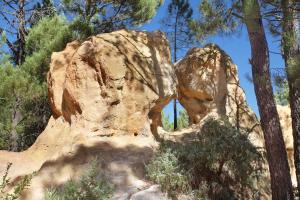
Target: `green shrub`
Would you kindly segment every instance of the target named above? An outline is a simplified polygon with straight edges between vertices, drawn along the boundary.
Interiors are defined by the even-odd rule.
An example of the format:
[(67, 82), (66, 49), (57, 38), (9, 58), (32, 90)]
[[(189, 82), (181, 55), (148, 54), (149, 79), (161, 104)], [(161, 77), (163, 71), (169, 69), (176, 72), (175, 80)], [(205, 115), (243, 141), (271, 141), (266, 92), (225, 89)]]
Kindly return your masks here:
[(9, 180), (8, 175), (10, 167), (11, 169), (12, 163), (8, 163), (6, 170), (3, 175), (1, 184), (0, 185), (0, 199), (3, 200), (15, 200), (19, 198), (21, 196), (22, 192), (28, 188), (35, 173), (34, 173), (27, 175), (26, 175), (19, 181), (17, 183), (12, 190), (12, 192), (8, 192), (9, 188), (11, 184), (10, 178)]
[[(187, 128), (189, 125), (189, 118), (186, 110), (184, 109), (180, 110), (179, 109), (179, 114), (177, 118), (177, 130), (182, 130), (180, 129)], [(169, 113), (167, 116), (163, 111), (161, 112), (162, 118), (162, 128), (166, 131), (174, 131), (174, 121), (170, 121), (170, 117)]]
[(263, 167), (264, 160), (261, 153), (253, 145), (248, 139), (246, 134), (232, 126), (227, 120), (220, 120), (208, 119), (194, 139), (179, 143), (169, 142), (162, 143), (160, 150), (156, 156), (146, 167), (149, 178), (158, 184), (171, 195), (183, 193), (189, 194), (196, 199), (254, 199), (260, 196), (260, 192), (264, 192), (263, 183), (259, 181), (263, 179)]
[(85, 172), (83, 176), (81, 177), (79, 181), (73, 180), (68, 181), (63, 187), (55, 189), (51, 189), (47, 191), (46, 196), (46, 200), (107, 200), (111, 198), (113, 191), (113, 187), (106, 182), (103, 178), (98, 172), (97, 167), (97, 162), (93, 161), (91, 164), (91, 168)]
[(55, 188), (51, 188), (47, 190), (45, 196), (45, 200), (63, 200), (61, 196), (59, 194), (57, 189)]
[(180, 167), (178, 159), (176, 156), (176, 153), (172, 152), (173, 151), (169, 148), (162, 148), (161, 150), (155, 158), (146, 166), (146, 170), (149, 178), (153, 181), (161, 185), (163, 191), (168, 191), (171, 195), (175, 192), (176, 193), (186, 192), (189, 190), (188, 179), (187, 175), (184, 172)]
[[(26, 37), (26, 57), (24, 63), (19, 66), (13, 66), (10, 61), (9, 56), (0, 51), (0, 78), (1, 82), (0, 87), (0, 149), (16, 151), (21, 151), (26, 149), (33, 144), (37, 137), (44, 129), (51, 115), (47, 92), (46, 75), (48, 71), (52, 52), (59, 51), (63, 49), (67, 43), (73, 39), (72, 31), (69, 28), (68, 22), (63, 18), (59, 16), (47, 17), (42, 19), (30, 29), (29, 33)], [(1, 47), (1, 39), (0, 44)]]
[(170, 122), (170, 116), (168, 115), (164, 115), (166, 114), (162, 111), (161, 113), (162, 117), (162, 128), (166, 131), (172, 131), (174, 128), (174, 126), (173, 122)]
[(178, 126), (177, 129), (180, 130), (184, 128), (187, 128), (189, 125), (189, 117), (187, 111), (184, 109), (183, 109), (179, 111), (179, 114), (177, 122), (178, 122)]

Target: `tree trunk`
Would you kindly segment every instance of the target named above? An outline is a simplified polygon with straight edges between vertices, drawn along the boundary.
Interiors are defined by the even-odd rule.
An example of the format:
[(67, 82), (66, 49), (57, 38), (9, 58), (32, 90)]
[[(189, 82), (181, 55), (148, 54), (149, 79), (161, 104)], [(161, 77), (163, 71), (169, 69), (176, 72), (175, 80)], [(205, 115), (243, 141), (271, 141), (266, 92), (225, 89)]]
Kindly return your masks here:
[(19, 101), (17, 97), (16, 99), (16, 103), (13, 107), (11, 119), (12, 121), (12, 125), (10, 135), (10, 145), (9, 150), (14, 152), (18, 151), (18, 140), (19, 136), (17, 132), (17, 126), (20, 121), (21, 115), (19, 105)]
[(25, 0), (19, 0), (19, 2), (17, 14), (18, 22), (19, 22), (18, 33), (17, 37), (18, 47), (16, 58), (16, 64), (20, 65), (21, 64), (23, 63), (25, 56), (25, 35), (26, 37), (25, 20)]
[(293, 199), (292, 185), (286, 151), (279, 119), (273, 94), (269, 68), (269, 53), (268, 46), (262, 22), (258, 0), (243, 0), (243, 6), (244, 18), (247, 29), (251, 47), (251, 58), (250, 62), (252, 66), (252, 73), (255, 92), (261, 119), (261, 124), (264, 135), (268, 164), (269, 162), (269, 168), (271, 180), (272, 198), (274, 200), (280, 200)]
[[(177, 11), (175, 22), (174, 31), (174, 63), (177, 62), (177, 28), (178, 18), (179, 16)], [(177, 130), (177, 103), (176, 105), (177, 95), (173, 102), (174, 118), (174, 131)]]
[[(293, 2), (296, 2), (292, 0), (282, 0), (281, 3), (283, 13), (282, 26), (282, 44), (281, 44), (283, 52), (283, 56), (285, 63), (286, 70), (289, 66), (289, 63), (297, 56), (299, 56), (299, 46), (298, 29), (298, 25), (297, 12), (294, 8)], [(300, 91), (295, 85), (294, 81), (293, 81), (290, 76), (287, 72), (287, 77), (288, 81), (291, 113), (293, 134), (294, 144), (294, 160), (296, 171), (296, 175), (299, 195), (300, 193)]]
[(177, 130), (177, 106), (176, 101), (177, 103), (176, 97), (173, 102), (173, 104), (174, 108), (173, 106), (174, 112), (174, 130)]

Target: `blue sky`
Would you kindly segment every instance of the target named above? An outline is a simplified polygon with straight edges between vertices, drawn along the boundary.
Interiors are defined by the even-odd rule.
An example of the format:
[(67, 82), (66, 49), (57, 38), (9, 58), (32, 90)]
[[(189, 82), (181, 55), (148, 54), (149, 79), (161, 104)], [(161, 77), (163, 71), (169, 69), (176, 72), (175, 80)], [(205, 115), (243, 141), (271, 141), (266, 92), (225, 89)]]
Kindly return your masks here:
[[(215, 36), (208, 39), (206, 43), (214, 43), (218, 45), (233, 59), (234, 63), (238, 66), (238, 70), (240, 81), (240, 83), (246, 94), (247, 102), (257, 115), (259, 115), (258, 112), (257, 104), (253, 86), (253, 84), (246, 78), (247, 74), (251, 76), (251, 67), (249, 63), (249, 59), (251, 56), (251, 51), (245, 26), (241, 28), (243, 29), (237, 34), (229, 36)], [(167, 12), (167, 6), (170, 0), (165, 0), (162, 6), (158, 9), (157, 14), (153, 19), (141, 27), (139, 28), (142, 30), (153, 31), (161, 29), (162, 25), (160, 24), (160, 20), (164, 17)], [(279, 38), (273, 38), (270, 33), (266, 30), (267, 37), (269, 46), (269, 50), (273, 52), (280, 52), (280, 47)], [(270, 53), (270, 68), (276, 68), (283, 67), (284, 63), (281, 55)], [(196, 0), (190, 0), (191, 7), (194, 9), (194, 13), (197, 14), (198, 12), (198, 5), (200, 1)], [(164, 107), (164, 112), (168, 114), (173, 119), (172, 103)], [(182, 57), (185, 55), (183, 54), (178, 57)]]

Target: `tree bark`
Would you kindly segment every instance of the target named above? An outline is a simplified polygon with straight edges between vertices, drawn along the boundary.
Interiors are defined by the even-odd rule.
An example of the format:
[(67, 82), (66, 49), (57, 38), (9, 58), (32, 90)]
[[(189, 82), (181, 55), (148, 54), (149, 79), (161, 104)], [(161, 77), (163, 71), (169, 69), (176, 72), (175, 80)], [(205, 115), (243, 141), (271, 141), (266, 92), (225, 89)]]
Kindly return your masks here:
[(21, 115), (19, 103), (19, 98), (16, 98), (16, 101), (14, 106), (13, 107), (11, 119), (12, 121), (12, 125), (10, 135), (10, 145), (9, 150), (14, 152), (18, 151), (18, 140), (19, 136), (17, 130), (17, 126), (20, 121), (21, 117)]
[[(179, 14), (177, 10), (177, 12), (175, 21), (174, 30), (174, 63), (177, 62), (177, 26)], [(177, 105), (176, 103), (177, 97), (176, 97), (173, 102), (174, 118), (174, 131), (177, 130)]]
[[(289, 63), (297, 56), (299, 56), (299, 46), (298, 29), (298, 25), (297, 12), (294, 8), (295, 0), (282, 0), (281, 3), (283, 15), (282, 24), (282, 51), (286, 69), (289, 67)], [(300, 90), (296, 87), (294, 82), (288, 72), (287, 74), (288, 83), (289, 89), (289, 99), (291, 111), (292, 125), (294, 144), (294, 160), (296, 171), (297, 184), (297, 188), (300, 195)]]
[(26, 21), (25, 16), (25, 0), (19, 0), (17, 15), (18, 21), (19, 22), (17, 40), (18, 44), (18, 48), (16, 58), (16, 64), (20, 65), (21, 64), (23, 63), (25, 56), (25, 40), (26, 32), (25, 25)]
[(261, 119), (261, 124), (264, 135), (268, 164), (269, 162), (269, 168), (271, 180), (272, 198), (274, 200), (280, 200), (293, 199), (293, 195), (292, 186), (287, 156), (278, 114), (273, 94), (269, 68), (269, 52), (261, 15), (258, 0), (243, 0), (243, 8), (244, 18), (247, 29), (251, 47), (251, 58), (250, 62), (252, 66), (252, 73), (255, 92)]

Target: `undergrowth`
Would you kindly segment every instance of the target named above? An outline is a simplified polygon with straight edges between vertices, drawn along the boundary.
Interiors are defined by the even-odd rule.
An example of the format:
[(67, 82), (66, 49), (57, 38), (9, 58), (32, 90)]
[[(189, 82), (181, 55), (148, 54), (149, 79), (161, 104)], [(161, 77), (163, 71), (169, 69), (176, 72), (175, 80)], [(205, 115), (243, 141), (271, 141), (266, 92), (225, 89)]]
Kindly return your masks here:
[(268, 182), (264, 168), (264, 158), (262, 154), (249, 140), (246, 133), (233, 127), (227, 120), (223, 119), (218, 120), (212, 119), (208, 119), (196, 136), (194, 140), (182, 143), (178, 143), (170, 141), (163, 142), (158, 153), (146, 167), (147, 175), (152, 181), (161, 185), (162, 190), (168, 192), (169, 196), (187, 195), (192, 199), (216, 199), (220, 200), (241, 199), (258, 199), (264, 193), (268, 192), (267, 186)]
[(96, 160), (91, 161), (91, 167), (87, 170), (79, 180), (74, 180), (72, 179), (61, 187), (48, 189), (45, 196), (45, 200), (109, 200), (112, 196), (114, 189), (111, 185), (106, 182), (101, 173), (98, 172), (97, 167), (98, 164)]
[(3, 200), (15, 200), (19, 198), (24, 190), (26, 190), (30, 185), (32, 179), (35, 174), (35, 173), (30, 174), (25, 176), (21, 178), (21, 180), (16, 183), (14, 187), (12, 187), (12, 183), (10, 179), (8, 176), (9, 171), (12, 165), (12, 163), (8, 163), (5, 171), (3, 177), (2, 175), (2, 180), (0, 186), (0, 199)]

